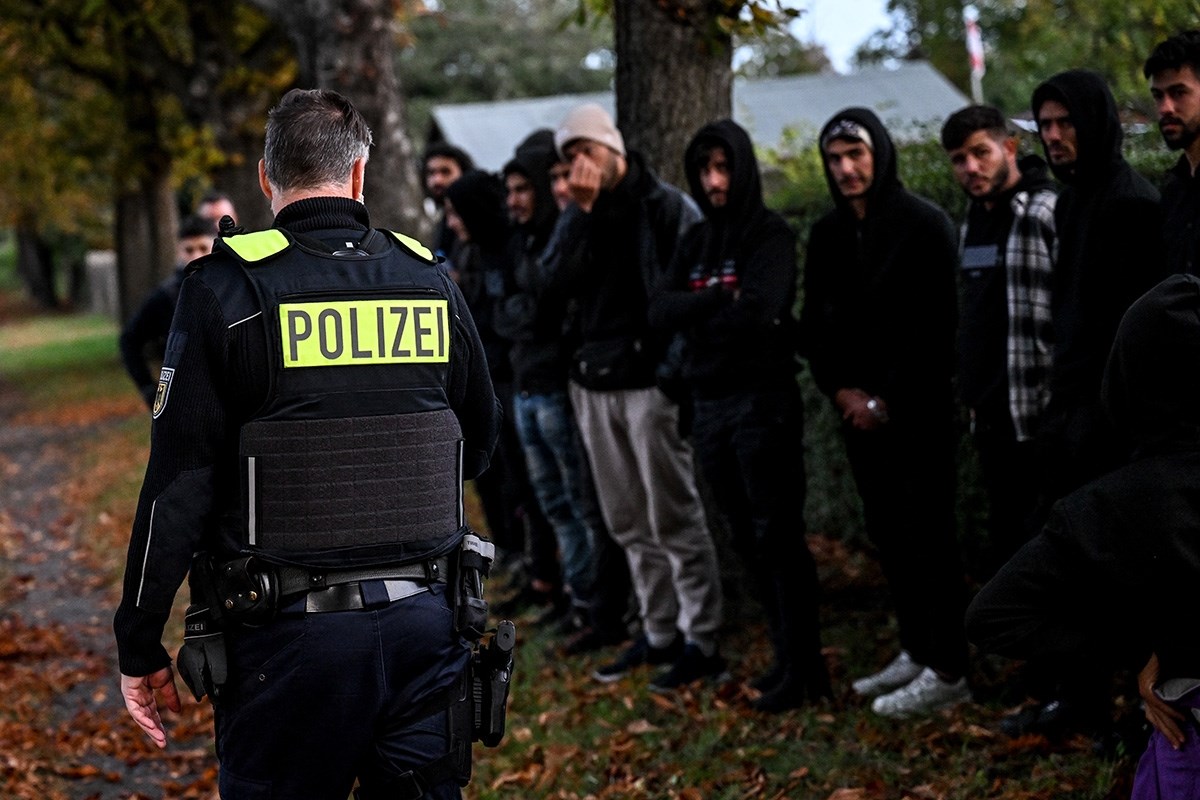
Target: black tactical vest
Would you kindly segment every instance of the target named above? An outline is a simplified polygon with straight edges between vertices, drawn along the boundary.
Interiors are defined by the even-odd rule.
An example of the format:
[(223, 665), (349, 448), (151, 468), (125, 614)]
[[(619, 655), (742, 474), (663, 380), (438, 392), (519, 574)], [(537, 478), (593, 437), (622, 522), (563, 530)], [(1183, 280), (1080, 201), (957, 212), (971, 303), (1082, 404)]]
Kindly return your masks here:
[(332, 568), (407, 563), (443, 554), (457, 544), (463, 524), (460, 425), (447, 403), (446, 386), (454, 321), (444, 278), (426, 249), (399, 234), (377, 234), (378, 252), (347, 256), (318, 251), (278, 229), (220, 239), (220, 247), (238, 259), (256, 292), (269, 349), (270, 387), (266, 402), (239, 431), (245, 537), (241, 547), (270, 561), (314, 568)]

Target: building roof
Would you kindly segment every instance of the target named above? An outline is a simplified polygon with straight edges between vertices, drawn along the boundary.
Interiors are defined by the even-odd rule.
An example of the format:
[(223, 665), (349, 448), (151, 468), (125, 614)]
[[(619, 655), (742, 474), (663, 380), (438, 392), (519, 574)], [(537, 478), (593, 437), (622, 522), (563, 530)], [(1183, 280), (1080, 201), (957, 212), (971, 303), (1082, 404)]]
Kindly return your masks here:
[[(894, 69), (872, 68), (845, 75), (831, 73), (751, 80), (735, 79), (733, 91), (733, 117), (748, 130), (758, 146), (779, 147), (788, 128), (804, 139), (811, 139), (834, 113), (850, 105), (874, 109), (897, 140), (918, 138), (927, 130), (936, 131), (943, 119), (971, 101), (926, 61), (904, 62)], [(445, 140), (466, 150), (480, 167), (497, 171), (509, 160), (517, 144), (536, 128), (555, 128), (571, 108), (585, 102), (597, 102), (614, 114), (614, 95), (606, 92), (488, 102), (436, 105), (429, 140)]]

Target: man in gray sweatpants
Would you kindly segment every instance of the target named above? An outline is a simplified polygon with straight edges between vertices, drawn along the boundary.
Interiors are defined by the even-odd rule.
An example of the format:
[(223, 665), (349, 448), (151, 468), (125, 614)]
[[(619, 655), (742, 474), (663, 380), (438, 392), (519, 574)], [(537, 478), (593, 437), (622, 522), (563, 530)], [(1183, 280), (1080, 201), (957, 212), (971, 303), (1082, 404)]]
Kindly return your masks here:
[(613, 537), (625, 551), (639, 605), (644, 634), (617, 659), (594, 672), (595, 679), (611, 683), (641, 664), (670, 665), (651, 680), (651, 689), (666, 691), (701, 679), (720, 680), (728, 674), (717, 648), (717, 632), (721, 622), (721, 592), (715, 551), (695, 484), (691, 449), (679, 432), (680, 406), (658, 389), (658, 376), (668, 350), (668, 340), (647, 323), (648, 296), (666, 272), (681, 237), (702, 217), (688, 196), (657, 178), (637, 152), (628, 151), (609, 114), (594, 103), (573, 108), (556, 131), (555, 144), (571, 167), (568, 179), (572, 203), (561, 215), (542, 262), (550, 288), (575, 301), (580, 344), (572, 365), (570, 395), (594, 475), (602, 513)]

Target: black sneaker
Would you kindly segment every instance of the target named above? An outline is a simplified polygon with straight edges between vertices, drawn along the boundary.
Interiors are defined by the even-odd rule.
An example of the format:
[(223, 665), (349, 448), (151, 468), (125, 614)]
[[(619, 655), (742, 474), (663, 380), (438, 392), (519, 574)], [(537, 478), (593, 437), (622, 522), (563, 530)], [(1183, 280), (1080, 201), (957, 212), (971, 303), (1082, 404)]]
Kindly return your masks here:
[(780, 684), (786, 676), (787, 670), (785, 665), (777, 661), (775, 661), (769, 670), (758, 677), (749, 682), (749, 686), (757, 691), (765, 693), (770, 691)]
[(681, 653), (685, 650), (681, 637), (677, 636), (668, 646), (660, 648), (652, 647), (644, 635), (636, 640), (615, 660), (596, 669), (592, 674), (593, 678), (603, 683), (609, 683), (617, 681), (633, 669), (644, 664), (657, 665), (669, 663), (681, 657)]
[(630, 635), (624, 629), (606, 630), (588, 626), (573, 634), (562, 647), (562, 654), (569, 656), (592, 652), (628, 641)]
[(728, 671), (725, 659), (715, 652), (710, 656), (705, 656), (698, 646), (692, 643), (687, 643), (679, 657), (670, 668), (656, 676), (649, 684), (650, 690), (658, 692), (667, 692), (700, 680), (715, 683), (731, 680), (731, 676)]
[(771, 689), (764, 692), (752, 705), (755, 710), (766, 713), (779, 713), (823, 700), (832, 699), (832, 691), (827, 673), (823, 671), (823, 663), (821, 670), (814, 670), (807, 676), (796, 675), (792, 670), (785, 670), (782, 676)]

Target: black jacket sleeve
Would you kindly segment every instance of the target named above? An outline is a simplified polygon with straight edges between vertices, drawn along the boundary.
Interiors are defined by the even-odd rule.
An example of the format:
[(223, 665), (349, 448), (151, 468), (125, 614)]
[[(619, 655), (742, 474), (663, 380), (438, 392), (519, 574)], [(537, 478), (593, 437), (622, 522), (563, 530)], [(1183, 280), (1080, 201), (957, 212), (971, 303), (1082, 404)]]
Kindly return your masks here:
[(160, 641), (176, 592), (187, 573), (193, 553), (200, 549), (211, 522), (214, 503), (214, 466), (219, 463), (226, 438), (226, 389), (224, 381), (228, 359), (228, 328), (214, 294), (199, 281), (186, 281), (180, 296), (178, 311), (163, 364), (174, 369), (164, 405), (152, 424), (150, 457), (136, 512), (126, 562), (122, 599), (114, 621), (121, 673), (140, 677), (170, 664), (170, 659)]

